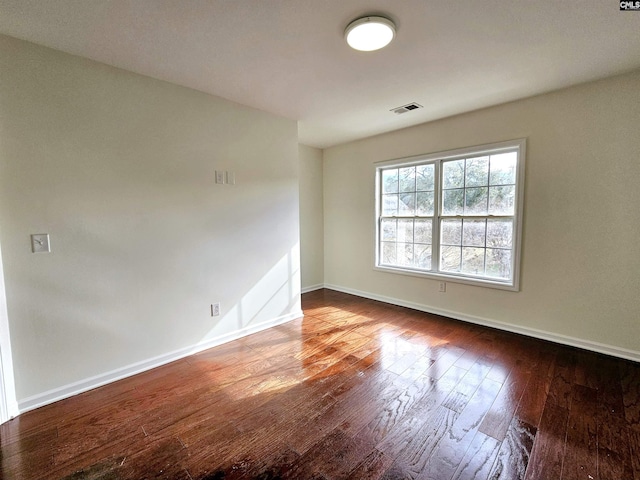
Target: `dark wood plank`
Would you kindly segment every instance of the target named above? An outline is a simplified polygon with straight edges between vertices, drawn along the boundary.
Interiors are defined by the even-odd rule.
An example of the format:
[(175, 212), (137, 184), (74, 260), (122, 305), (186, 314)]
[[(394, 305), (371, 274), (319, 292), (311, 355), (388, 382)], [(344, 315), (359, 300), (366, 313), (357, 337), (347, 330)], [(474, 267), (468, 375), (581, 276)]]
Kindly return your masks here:
[(520, 480), (524, 479), (528, 467), (531, 454), (537, 432), (536, 428), (522, 421), (515, 416), (511, 424), (508, 429), (504, 440), (501, 445), (495, 462), (488, 477), (492, 480)]
[(63, 480), (104, 480), (117, 479), (116, 472), (119, 467), (121, 467), (126, 459), (123, 457), (112, 457), (92, 464), (64, 477), (59, 477)]
[[(526, 480), (545, 480), (555, 478), (561, 478), (565, 449), (565, 445), (568, 416), (568, 410), (562, 407), (558, 406), (553, 402), (547, 402), (545, 407), (527, 469), (525, 477)], [(564, 386), (561, 391), (564, 392)]]
[[(467, 372), (455, 388), (443, 403), (445, 407), (460, 413), (464, 410), (468, 403), (479, 387), (490, 369), (481, 367), (475, 368), (473, 365)], [(492, 382), (495, 384), (498, 382)]]
[(610, 480), (624, 478), (632, 478), (633, 474), (630, 445), (629, 426), (626, 417), (625, 401), (620, 374), (620, 363), (616, 360), (604, 358), (599, 363), (597, 371), (600, 387), (597, 392), (597, 425), (598, 447), (598, 472), (601, 480)]
[(413, 435), (418, 430), (426, 423), (430, 423), (430, 419), (441, 407), (444, 400), (467, 372), (456, 367), (451, 367), (449, 371), (442, 375), (440, 379), (431, 379), (430, 388), (401, 415), (388, 417), (386, 412), (375, 419), (358, 432), (357, 436), (371, 439), (378, 444), (378, 448), (390, 458), (396, 458)]
[(562, 349), (557, 358), (549, 390), (547, 401), (555, 405), (568, 410), (570, 407), (572, 388), (574, 382), (575, 372), (575, 365), (570, 350)]
[(621, 379), (625, 417), (629, 425), (634, 428), (640, 428), (640, 371), (637, 367), (629, 362), (622, 362), (620, 367)]
[[(488, 410), (500, 391), (501, 384), (492, 380), (484, 378), (464, 409), (459, 415), (445, 436), (439, 443), (437, 449), (423, 468), (418, 478), (422, 479), (441, 478), (451, 478), (463, 460), (465, 453), (469, 448), (478, 431), (479, 426)], [(465, 381), (466, 375), (461, 383)]]
[(362, 406), (370, 402), (380, 401), (388, 390), (398, 391), (392, 384), (396, 376), (385, 371), (373, 371), (371, 377), (356, 376), (333, 391), (329, 395), (336, 401), (321, 413), (308, 412), (306, 421), (301, 422), (296, 429), (290, 432), (287, 438), (287, 444), (295, 451), (302, 455), (314, 444), (326, 434), (345, 422), (349, 422), (350, 418), (357, 415)]
[(413, 382), (406, 384), (402, 378), (394, 380), (380, 396), (361, 406), (356, 415), (352, 415), (339, 426), (343, 431), (353, 436), (365, 437), (377, 442), (401, 419), (412, 406), (434, 388), (434, 380), (424, 376), (420, 381)]
[(519, 374), (519, 372), (514, 370), (510, 375), (503, 385), (498, 395), (480, 425), (479, 430), (487, 435), (491, 436), (500, 442), (504, 440), (507, 431), (517, 409), (530, 377), (530, 373)]
[(1, 478), (12, 479), (35, 479), (46, 478), (46, 472), (51, 472), (54, 466), (53, 454), (50, 448), (29, 450), (19, 454), (8, 457), (2, 456), (1, 461)]
[(428, 414), (427, 419), (412, 416), (411, 421), (403, 422), (400, 427), (393, 430), (377, 448), (391, 457), (395, 458), (394, 463), (382, 478), (406, 478), (417, 479), (425, 469), (428, 461), (436, 449), (438, 444), (451, 428), (455, 421), (458, 413), (441, 406)]
[(598, 478), (598, 469), (597, 460), (598, 456), (597, 427), (597, 390), (574, 383), (572, 395), (571, 408), (569, 413), (566, 443), (566, 451), (562, 473), (562, 479), (583, 479), (588, 480)]
[(536, 374), (532, 374), (526, 388), (526, 393), (522, 395), (515, 415), (521, 422), (532, 426), (537, 429), (543, 412), (550, 386), (551, 380), (547, 377), (543, 377)]
[(631, 457), (630, 440), (629, 430), (626, 423), (618, 416), (610, 417), (605, 420), (602, 416), (598, 416), (598, 458), (599, 476), (601, 480), (608, 480), (633, 478), (633, 465)]
[(460, 462), (452, 480), (483, 480), (488, 478), (497, 457), (501, 443), (497, 440), (478, 431), (464, 456)]
[(124, 458), (119, 466), (115, 470), (116, 478), (140, 478), (159, 479), (192, 480), (189, 474), (182, 464), (188, 453), (185, 447), (175, 436), (174, 438), (162, 439), (151, 443), (144, 449)]
[(574, 356), (576, 360), (575, 369), (574, 383), (596, 390), (600, 387), (597, 376), (593, 374), (597, 370), (600, 357), (599, 355), (594, 355), (593, 353), (584, 351), (576, 350)]
[(391, 466), (392, 464), (392, 460), (377, 449), (375, 449), (366, 456), (347, 476), (350, 480), (377, 480), (382, 477)]
[(332, 479), (347, 478), (348, 473), (364, 460), (373, 449), (374, 444), (363, 439), (353, 438), (337, 428), (324, 437), (301, 457), (282, 478), (295, 480), (303, 478), (308, 478), (317, 473), (322, 474), (325, 478)]
[(629, 442), (632, 462), (632, 466), (634, 474), (634, 479), (640, 480), (640, 428), (630, 428), (628, 434), (629, 432)]

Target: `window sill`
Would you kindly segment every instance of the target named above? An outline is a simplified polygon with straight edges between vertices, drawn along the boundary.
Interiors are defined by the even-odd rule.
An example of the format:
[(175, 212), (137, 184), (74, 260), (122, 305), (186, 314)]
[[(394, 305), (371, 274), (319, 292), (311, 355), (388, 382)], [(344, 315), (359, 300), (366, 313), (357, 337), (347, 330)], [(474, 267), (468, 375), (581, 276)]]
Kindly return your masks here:
[(389, 266), (378, 266), (372, 267), (377, 271), (429, 279), (434, 280), (480, 287), (519, 292), (519, 286), (517, 282), (512, 283), (495, 280), (481, 279), (441, 273), (430, 272), (426, 272), (412, 269)]

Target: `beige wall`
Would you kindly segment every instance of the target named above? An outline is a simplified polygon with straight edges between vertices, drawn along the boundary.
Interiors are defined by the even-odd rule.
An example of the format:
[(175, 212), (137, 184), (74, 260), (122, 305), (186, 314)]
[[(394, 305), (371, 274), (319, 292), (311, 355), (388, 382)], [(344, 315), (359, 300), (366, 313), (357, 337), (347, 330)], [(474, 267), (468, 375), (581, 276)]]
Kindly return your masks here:
[(300, 238), (301, 284), (303, 291), (321, 287), (324, 282), (324, 239), (323, 186), (322, 150), (300, 144), (299, 148), (300, 210)]
[[(6, 37), (0, 37), (0, 233), (17, 394), (23, 409), (180, 355), (199, 345), (208, 345), (300, 314), (298, 178), (297, 123), (190, 90)], [(50, 233), (52, 249), (50, 254), (31, 254), (29, 234)], [(214, 170), (235, 171), (237, 185), (215, 185)], [(210, 303), (221, 302), (222, 316), (210, 317)]]
[[(638, 253), (640, 234), (640, 134), (640, 73), (636, 72), (367, 139), (324, 150), (325, 224), (325, 282), (338, 288), (475, 321), (640, 359), (640, 257)], [(514, 292), (450, 283), (445, 294), (439, 293), (436, 281), (372, 270), (374, 258), (374, 162), (414, 155), (514, 139), (527, 137), (527, 152), (521, 292)]]

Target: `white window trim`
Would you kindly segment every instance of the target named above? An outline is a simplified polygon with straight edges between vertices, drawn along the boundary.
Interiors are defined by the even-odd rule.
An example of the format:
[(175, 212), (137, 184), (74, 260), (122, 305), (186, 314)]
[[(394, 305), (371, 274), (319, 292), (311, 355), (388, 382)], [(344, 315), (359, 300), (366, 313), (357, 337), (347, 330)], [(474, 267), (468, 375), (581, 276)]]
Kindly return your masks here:
[[(478, 286), (514, 291), (520, 291), (521, 254), (524, 208), (526, 138), (513, 140), (415, 156), (384, 161), (375, 163), (375, 225), (374, 270), (384, 272)], [(518, 160), (516, 176), (516, 206), (514, 218), (515, 222), (513, 245), (513, 282), (478, 278), (456, 273), (452, 274), (433, 271), (427, 272), (406, 267), (379, 265), (380, 253), (380, 239), (381, 189), (380, 173), (382, 169), (398, 166), (410, 166), (432, 161), (454, 160), (466, 157), (470, 155), (479, 155), (495, 152), (518, 149)], [(440, 193), (440, 169), (436, 166), (436, 192)], [(432, 235), (439, 240), (439, 222), (435, 220)], [(439, 262), (439, 250), (440, 240), (437, 244), (438, 248), (432, 252), (435, 263)], [(441, 206), (441, 193), (437, 198), (438, 210), (435, 215), (437, 219)]]

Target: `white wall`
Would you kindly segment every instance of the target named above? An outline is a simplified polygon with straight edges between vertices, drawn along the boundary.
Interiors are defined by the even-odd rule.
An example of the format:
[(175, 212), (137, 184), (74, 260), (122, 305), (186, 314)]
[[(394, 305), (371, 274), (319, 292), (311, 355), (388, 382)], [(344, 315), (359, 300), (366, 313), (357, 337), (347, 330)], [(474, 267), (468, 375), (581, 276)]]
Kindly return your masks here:
[[(640, 160), (640, 73), (636, 72), (375, 137), (324, 150), (325, 220), (325, 281), (329, 286), (471, 320), (545, 337), (640, 360), (640, 303), (637, 298), (640, 287)], [(435, 281), (372, 270), (374, 259), (374, 162), (414, 155), (508, 140), (527, 137), (527, 152), (521, 292), (514, 292), (450, 283), (446, 293), (441, 294)]]
[(299, 169), (300, 221), (300, 239), (301, 283), (303, 291), (321, 287), (324, 283), (324, 237), (323, 184), (322, 150), (304, 145), (299, 145), (299, 159), (300, 165)]
[[(21, 408), (25, 409), (184, 354), (197, 345), (210, 345), (254, 329), (300, 315), (299, 239), (297, 123), (191, 90), (144, 77), (6, 37), (0, 37), (0, 233), (17, 394)], [(31, 254), (29, 234), (50, 233), (52, 250), (51, 254)], [(215, 185), (213, 176), (216, 169), (236, 172), (236, 185)], [(213, 318), (209, 314), (212, 302), (222, 302), (222, 316)]]

